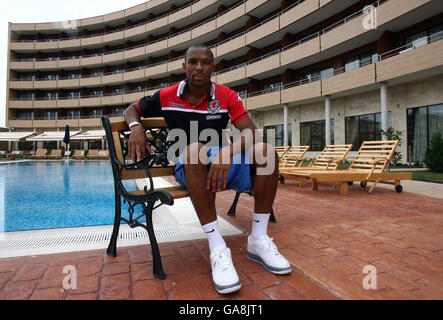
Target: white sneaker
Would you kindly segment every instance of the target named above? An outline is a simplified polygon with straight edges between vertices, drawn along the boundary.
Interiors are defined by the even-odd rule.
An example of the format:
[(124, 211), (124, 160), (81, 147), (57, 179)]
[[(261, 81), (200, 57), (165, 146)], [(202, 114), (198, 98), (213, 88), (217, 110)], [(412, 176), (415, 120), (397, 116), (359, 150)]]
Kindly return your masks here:
[(261, 264), (269, 271), (276, 274), (287, 274), (291, 272), (291, 267), (289, 262), (279, 253), (277, 248), (273, 242), (273, 239), (268, 237), (267, 235), (263, 235), (258, 239), (254, 241), (251, 236), (248, 237), (247, 252), (247, 257), (251, 260), (255, 261)]
[(240, 280), (235, 269), (232, 261), (230, 249), (224, 246), (217, 246), (213, 251), (210, 256), (211, 263), (212, 269), (212, 275), (216, 290), (221, 294), (225, 294), (233, 292), (239, 290), (241, 286)]

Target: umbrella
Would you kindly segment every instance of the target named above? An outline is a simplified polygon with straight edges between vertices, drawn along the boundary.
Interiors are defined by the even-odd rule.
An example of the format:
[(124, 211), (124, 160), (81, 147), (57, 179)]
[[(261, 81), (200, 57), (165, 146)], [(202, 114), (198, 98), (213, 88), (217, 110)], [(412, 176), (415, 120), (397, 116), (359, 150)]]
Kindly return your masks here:
[(63, 139), (64, 142), (67, 146), (70, 142), (70, 132), (69, 125), (66, 125), (65, 130), (65, 135)]
[(65, 135), (63, 139), (63, 140), (66, 145), (66, 152), (69, 152), (70, 135), (69, 125), (67, 124), (65, 128)]

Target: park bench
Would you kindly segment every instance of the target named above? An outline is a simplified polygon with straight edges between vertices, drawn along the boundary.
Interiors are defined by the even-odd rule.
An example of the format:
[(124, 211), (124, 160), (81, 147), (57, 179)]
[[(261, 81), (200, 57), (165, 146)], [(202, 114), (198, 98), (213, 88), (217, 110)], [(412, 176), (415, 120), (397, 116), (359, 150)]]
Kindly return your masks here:
[[(126, 222), (131, 228), (142, 227), (147, 231), (150, 241), (153, 259), (153, 275), (163, 280), (166, 276), (163, 269), (158, 244), (154, 232), (152, 220), (152, 211), (162, 205), (172, 206), (175, 199), (189, 197), (188, 191), (180, 186), (175, 186), (163, 188), (155, 188), (153, 177), (169, 178), (173, 176), (174, 164), (169, 163), (167, 156), (167, 150), (169, 146), (167, 139), (168, 128), (164, 119), (154, 118), (141, 121), (143, 128), (153, 152), (142, 160), (132, 163), (128, 159), (128, 142), (130, 131), (125, 121), (111, 123), (108, 117), (102, 117), (102, 122), (106, 135), (114, 180), (115, 198), (115, 212), (113, 232), (106, 253), (114, 258), (117, 254), (116, 246), (121, 221)], [(149, 179), (149, 186), (145, 186), (143, 190), (127, 190), (124, 185), (123, 180)], [(123, 217), (121, 210), (122, 206), (121, 199), (129, 205), (127, 217)], [(143, 214), (136, 216), (135, 206), (142, 206)], [(145, 224), (139, 221), (144, 217), (147, 219)]]

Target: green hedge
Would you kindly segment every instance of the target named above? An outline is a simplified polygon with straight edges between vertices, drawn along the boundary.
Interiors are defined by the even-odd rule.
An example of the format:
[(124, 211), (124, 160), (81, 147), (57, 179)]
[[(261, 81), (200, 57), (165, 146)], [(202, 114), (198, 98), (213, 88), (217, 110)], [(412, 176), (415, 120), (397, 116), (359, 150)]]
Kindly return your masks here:
[(433, 134), (430, 145), (427, 149), (425, 156), (425, 162), (428, 169), (432, 172), (443, 173), (443, 141), (442, 134), (439, 132)]

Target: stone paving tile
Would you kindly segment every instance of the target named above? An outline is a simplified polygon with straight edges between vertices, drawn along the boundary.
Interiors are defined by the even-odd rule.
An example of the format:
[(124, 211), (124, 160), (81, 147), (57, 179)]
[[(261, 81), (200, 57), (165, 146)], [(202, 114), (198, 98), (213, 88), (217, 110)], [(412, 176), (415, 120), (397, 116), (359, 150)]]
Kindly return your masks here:
[[(443, 200), (404, 192), (399, 194), (390, 189), (377, 188), (372, 195), (358, 185), (350, 186), (349, 195), (344, 197), (328, 186), (320, 186), (317, 192), (311, 191), (309, 185), (301, 190), (296, 183), (288, 181), (279, 187), (274, 207), (277, 223), (269, 223), (268, 233), (274, 240), (282, 254), (291, 262), (293, 270), (290, 275), (274, 275), (246, 257), (247, 235), (225, 236), (225, 241), (231, 249), (234, 263), (242, 283), (242, 288), (237, 292), (227, 295), (220, 295), (215, 291), (212, 279), (207, 240), (203, 239), (159, 244), (166, 277), (165, 281), (155, 278), (152, 273), (152, 256), (150, 247), (145, 245), (118, 248), (116, 257), (107, 256), (104, 250), (96, 250), (58, 254), (0, 259), (0, 299), (42, 299), (93, 300), (97, 299), (204, 300), (236, 300), (251, 299), (255, 300), (342, 299), (443, 299), (443, 278), (441, 274), (443, 267)], [(227, 191), (217, 194), (217, 213), (248, 234), (251, 229), (253, 198), (244, 194), (240, 197), (235, 218), (226, 215), (234, 197), (234, 192)], [(366, 275), (363, 270), (366, 266), (374, 266), (377, 272), (377, 289), (364, 289), (363, 284)], [(77, 288), (63, 288), (63, 281), (67, 275), (62, 269), (69, 264), (77, 269)]]

